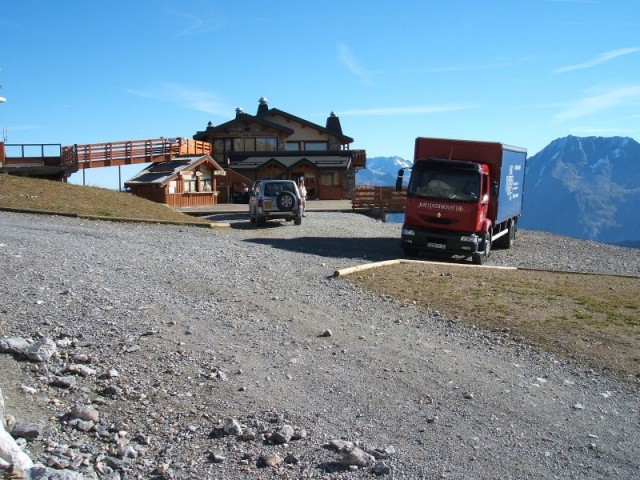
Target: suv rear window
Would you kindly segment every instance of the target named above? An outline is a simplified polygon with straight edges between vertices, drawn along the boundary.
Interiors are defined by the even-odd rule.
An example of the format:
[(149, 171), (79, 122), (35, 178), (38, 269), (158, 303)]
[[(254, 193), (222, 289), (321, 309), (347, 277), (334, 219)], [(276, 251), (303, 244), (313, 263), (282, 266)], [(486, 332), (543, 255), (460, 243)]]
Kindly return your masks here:
[(274, 197), (278, 196), (281, 192), (286, 191), (293, 193), (295, 193), (294, 187), (291, 182), (280, 182), (276, 183), (274, 182), (270, 182), (265, 184), (264, 195), (266, 196), (270, 196)]

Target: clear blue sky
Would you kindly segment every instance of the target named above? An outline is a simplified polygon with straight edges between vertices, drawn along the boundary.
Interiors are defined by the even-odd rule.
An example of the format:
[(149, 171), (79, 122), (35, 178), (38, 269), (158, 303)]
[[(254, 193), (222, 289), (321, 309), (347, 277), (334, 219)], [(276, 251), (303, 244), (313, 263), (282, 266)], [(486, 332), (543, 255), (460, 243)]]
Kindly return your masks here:
[[(8, 129), (8, 143), (89, 143), (193, 135), (210, 121), (217, 125), (234, 118), (236, 106), (254, 114), (262, 95), (274, 107), (322, 125), (332, 110), (340, 117), (344, 133), (356, 139), (351, 148), (366, 149), (368, 157), (393, 156), (412, 158), (413, 141), (418, 135), (496, 141), (526, 147), (532, 156), (556, 138), (567, 136), (628, 136), (640, 140), (640, 4), (637, 0), (366, 0), (309, 2), (301, 0), (170, 0), (156, 1), (22, 0), (1, 2), (0, 13), (0, 95), (8, 100), (0, 105), (0, 127)], [(114, 174), (103, 169), (87, 172), (88, 183), (98, 185)]]

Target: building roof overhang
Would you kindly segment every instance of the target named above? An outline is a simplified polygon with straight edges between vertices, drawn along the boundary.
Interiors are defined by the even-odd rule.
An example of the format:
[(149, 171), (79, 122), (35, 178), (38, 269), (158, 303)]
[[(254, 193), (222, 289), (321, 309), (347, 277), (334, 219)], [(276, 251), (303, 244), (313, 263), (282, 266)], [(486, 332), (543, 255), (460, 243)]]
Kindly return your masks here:
[(125, 187), (140, 185), (148, 185), (163, 186), (169, 182), (177, 178), (181, 172), (194, 170), (201, 165), (205, 164), (210, 166), (214, 170), (225, 171), (210, 155), (201, 156), (177, 157), (168, 161), (153, 163), (132, 177), (124, 183)]
[(290, 169), (296, 167), (306, 164), (322, 169), (344, 170), (349, 168), (351, 164), (351, 157), (347, 155), (346, 156), (338, 155), (312, 156), (302, 155), (275, 155), (271, 156), (249, 156), (239, 160), (232, 161), (231, 167), (235, 170), (253, 170), (265, 167), (269, 165), (278, 165), (286, 169)]

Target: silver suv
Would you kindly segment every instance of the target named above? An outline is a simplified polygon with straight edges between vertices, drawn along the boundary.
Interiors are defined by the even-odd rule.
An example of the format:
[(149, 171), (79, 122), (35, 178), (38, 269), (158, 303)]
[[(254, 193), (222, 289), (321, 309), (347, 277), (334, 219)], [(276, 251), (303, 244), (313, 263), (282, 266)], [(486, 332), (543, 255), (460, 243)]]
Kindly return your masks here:
[(258, 226), (263, 226), (266, 220), (273, 219), (284, 219), (288, 221), (294, 220), (295, 225), (301, 225), (302, 220), (300, 207), (302, 200), (299, 191), (295, 182), (291, 180), (257, 180), (253, 185), (250, 193), (249, 206), (250, 221)]

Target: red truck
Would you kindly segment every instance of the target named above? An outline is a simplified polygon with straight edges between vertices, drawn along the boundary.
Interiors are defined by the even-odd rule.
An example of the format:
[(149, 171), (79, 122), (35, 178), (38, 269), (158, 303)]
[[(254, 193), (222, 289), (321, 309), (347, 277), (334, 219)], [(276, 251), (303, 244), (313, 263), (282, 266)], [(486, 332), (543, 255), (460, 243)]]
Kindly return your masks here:
[[(418, 137), (415, 142), (414, 162), (406, 196), (404, 225), (402, 229), (401, 240), (403, 250), (406, 256), (415, 256), (421, 251), (471, 258), (474, 263), (481, 264), (489, 257), (492, 246), (511, 248), (515, 239), (517, 223), (522, 211), (523, 192), (527, 154), (527, 149), (491, 142)], [(404, 168), (398, 172), (396, 190), (402, 189)]]

